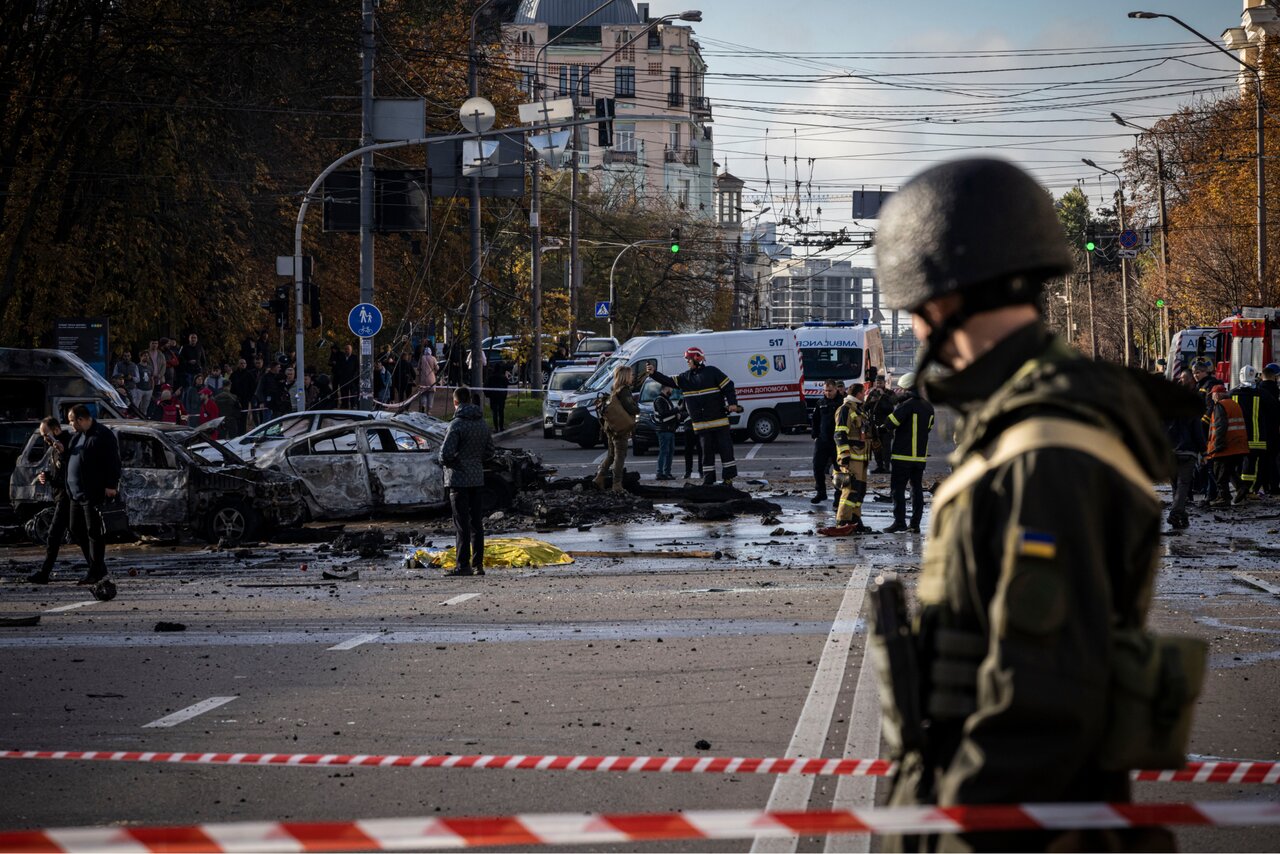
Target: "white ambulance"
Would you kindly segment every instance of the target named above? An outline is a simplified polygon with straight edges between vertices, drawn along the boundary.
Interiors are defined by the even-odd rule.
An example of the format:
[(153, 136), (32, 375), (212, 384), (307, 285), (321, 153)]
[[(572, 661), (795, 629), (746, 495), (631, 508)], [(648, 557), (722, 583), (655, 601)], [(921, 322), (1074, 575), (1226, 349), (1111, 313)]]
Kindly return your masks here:
[[(708, 364), (720, 368), (734, 383), (738, 403), (745, 412), (729, 416), (735, 438), (770, 443), (782, 433), (808, 425), (806, 407), (801, 390), (799, 358), (794, 331), (787, 329), (753, 330), (639, 337), (628, 340), (606, 359), (576, 393), (562, 400), (555, 416), (555, 435), (589, 448), (599, 441), (599, 426), (592, 407), (598, 395), (609, 391), (616, 366), (631, 365), (638, 378), (644, 374), (648, 363), (653, 363), (657, 371), (673, 377), (688, 369), (683, 355), (690, 346), (702, 349)], [(651, 389), (645, 389), (640, 397), (651, 397)]]
[(824, 381), (828, 379), (841, 380), (847, 385), (867, 382), (868, 368), (875, 367), (880, 375), (884, 374), (885, 355), (879, 326), (869, 323), (858, 324), (814, 321), (793, 329), (801, 359), (803, 390), (807, 402), (813, 403), (822, 395)]

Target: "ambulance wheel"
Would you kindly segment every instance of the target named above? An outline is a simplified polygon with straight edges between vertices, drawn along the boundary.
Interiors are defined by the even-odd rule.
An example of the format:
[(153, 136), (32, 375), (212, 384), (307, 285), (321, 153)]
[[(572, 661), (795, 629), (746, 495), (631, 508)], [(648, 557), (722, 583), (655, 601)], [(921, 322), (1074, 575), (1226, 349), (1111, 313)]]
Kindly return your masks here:
[(780, 435), (781, 429), (779, 420), (776, 415), (771, 412), (758, 412), (753, 415), (749, 421), (748, 430), (750, 437), (754, 442), (762, 444), (773, 442)]

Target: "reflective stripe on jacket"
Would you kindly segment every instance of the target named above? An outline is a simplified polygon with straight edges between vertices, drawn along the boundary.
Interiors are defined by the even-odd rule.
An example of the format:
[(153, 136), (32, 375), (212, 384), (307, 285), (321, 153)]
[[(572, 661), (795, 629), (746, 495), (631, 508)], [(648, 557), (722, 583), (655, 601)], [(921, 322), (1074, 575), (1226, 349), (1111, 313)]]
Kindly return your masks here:
[(1265, 450), (1267, 445), (1265, 434), (1262, 425), (1262, 401), (1259, 393), (1255, 388), (1239, 387), (1231, 391), (1231, 399), (1240, 406), (1249, 449)]
[(934, 407), (914, 393), (910, 393), (904, 401), (897, 406), (887, 420), (895, 428), (891, 450), (891, 459), (906, 462), (925, 462), (928, 458), (928, 442), (934, 419)]
[(689, 413), (694, 431), (698, 432), (721, 427), (730, 427), (727, 406), (737, 404), (734, 383), (718, 368), (706, 364), (684, 372), (673, 378), (656, 371), (651, 375), (654, 380), (665, 386), (679, 389), (682, 393), (682, 399)]

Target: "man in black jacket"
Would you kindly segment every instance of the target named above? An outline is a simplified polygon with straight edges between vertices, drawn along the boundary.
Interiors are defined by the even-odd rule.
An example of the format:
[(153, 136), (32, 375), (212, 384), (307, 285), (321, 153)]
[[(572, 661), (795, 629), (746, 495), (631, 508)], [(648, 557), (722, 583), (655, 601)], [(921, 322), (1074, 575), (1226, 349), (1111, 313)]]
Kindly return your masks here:
[(358, 409), (359, 385), (359, 358), (355, 355), (351, 344), (346, 344), (333, 361), (332, 377), (339, 403), (339, 409)]
[[(1184, 529), (1189, 527), (1189, 518), (1186, 509), (1191, 494), (1196, 466), (1206, 450), (1207, 436), (1202, 419), (1198, 415), (1167, 420), (1164, 425), (1174, 453), (1176, 468), (1172, 483), (1173, 498), (1167, 519), (1173, 529)], [(1192, 391), (1196, 391), (1196, 381), (1190, 369), (1184, 368), (1178, 373), (1177, 382)]]
[(27, 580), (34, 584), (47, 584), (69, 526), (71, 502), (66, 489), (66, 466), (68, 446), (71, 438), (70, 431), (62, 431), (62, 426), (54, 416), (48, 416), (42, 420), (38, 430), (46, 449), (45, 465), (36, 478), (40, 484), (49, 486), (54, 501), (53, 516), (46, 543), (46, 555), (41, 569), (28, 576)]
[(810, 500), (811, 504), (821, 504), (827, 500), (827, 473), (836, 460), (835, 425), (835, 416), (843, 401), (837, 394), (837, 386), (835, 380), (829, 379), (824, 382), (823, 395), (818, 400), (811, 414), (811, 434), (814, 440), (813, 467), (816, 495)]
[(199, 344), (197, 333), (191, 333), (188, 338), (188, 343), (181, 347), (178, 354), (179, 363), (177, 388), (181, 390), (191, 384), (195, 377), (206, 372), (206, 356), (203, 346)]
[(677, 405), (672, 400), (673, 389), (668, 386), (662, 386), (658, 395), (654, 400), (654, 420), (658, 443), (657, 466), (656, 480), (673, 480), (674, 476), (671, 471), (674, 453), (674, 442), (676, 431), (680, 424), (681, 418)]
[(864, 404), (864, 410), (869, 416), (876, 441), (873, 449), (876, 466), (872, 473), (887, 473), (890, 468), (889, 451), (892, 440), (893, 430), (887, 419), (894, 409), (895, 397), (887, 387), (884, 376), (877, 376)]
[(89, 565), (89, 571), (78, 583), (82, 585), (96, 584), (107, 576), (105, 561), (105, 527), (102, 516), (102, 505), (117, 495), (121, 473), (121, 464), (116, 437), (108, 428), (96, 421), (88, 407), (78, 403), (70, 411), (70, 421), (76, 433), (67, 450), (66, 489), (71, 501), (69, 525), (72, 537), (80, 546)]
[(744, 411), (737, 403), (734, 384), (721, 370), (706, 364), (704, 355), (700, 348), (690, 347), (685, 354), (688, 370), (673, 378), (658, 372), (652, 362), (646, 364), (646, 374), (661, 384), (681, 390), (693, 423), (694, 437), (702, 441), (703, 485), (710, 485), (715, 482), (714, 459), (716, 454), (720, 454), (723, 482), (730, 486), (737, 473), (730, 432), (729, 413)]

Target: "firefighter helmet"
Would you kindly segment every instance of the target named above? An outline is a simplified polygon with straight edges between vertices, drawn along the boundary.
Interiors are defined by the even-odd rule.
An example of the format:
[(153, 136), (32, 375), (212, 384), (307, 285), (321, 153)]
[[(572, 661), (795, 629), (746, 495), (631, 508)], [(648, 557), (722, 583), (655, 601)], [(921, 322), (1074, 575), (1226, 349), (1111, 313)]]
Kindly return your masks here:
[(886, 202), (876, 239), (879, 278), (886, 306), (913, 311), (932, 298), (985, 285), (1008, 287), (1013, 282), (1019, 286), (1002, 298), (1003, 305), (1035, 301), (1044, 278), (1069, 272), (1073, 266), (1065, 235), (1048, 192), (1029, 175), (1007, 161), (977, 158), (957, 160), (935, 166), (915, 176)]
[(701, 363), (705, 361), (705, 356), (702, 350), (696, 347), (690, 347), (685, 351), (684, 358), (688, 361), (693, 361), (697, 363)]

